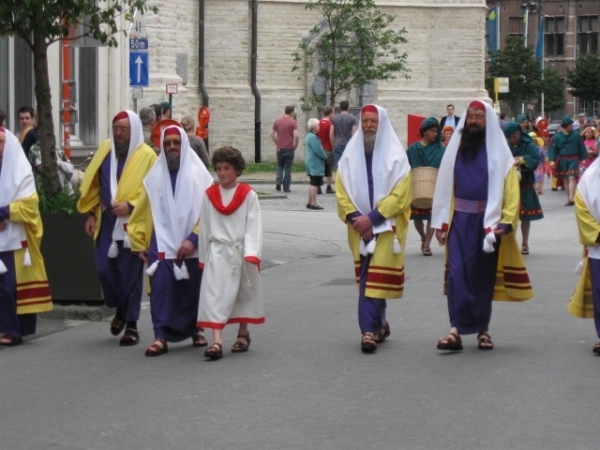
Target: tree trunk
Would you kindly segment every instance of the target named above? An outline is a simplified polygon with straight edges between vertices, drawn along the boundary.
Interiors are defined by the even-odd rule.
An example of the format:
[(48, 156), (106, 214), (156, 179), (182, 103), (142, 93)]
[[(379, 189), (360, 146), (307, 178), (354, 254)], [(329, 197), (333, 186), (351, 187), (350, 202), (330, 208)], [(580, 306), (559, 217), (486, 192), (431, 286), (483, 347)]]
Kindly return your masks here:
[(38, 133), (39, 131), (42, 162), (41, 176), (43, 185), (46, 191), (51, 194), (59, 192), (62, 187), (59, 180), (57, 168), (57, 156), (54, 150), (56, 143), (56, 138), (54, 134), (54, 128), (52, 110), (51, 90), (49, 81), (48, 60), (47, 53), (48, 45), (44, 36), (34, 32), (33, 45), (35, 88), (37, 107)]

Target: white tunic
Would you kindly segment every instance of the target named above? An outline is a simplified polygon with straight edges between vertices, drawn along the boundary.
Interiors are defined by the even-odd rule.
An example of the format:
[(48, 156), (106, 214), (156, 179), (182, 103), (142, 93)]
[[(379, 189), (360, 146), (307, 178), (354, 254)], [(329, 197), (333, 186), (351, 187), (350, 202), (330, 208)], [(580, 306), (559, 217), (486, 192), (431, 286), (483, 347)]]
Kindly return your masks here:
[[(261, 213), (256, 192), (250, 191), (239, 207), (231, 215), (223, 215), (214, 207), (206, 194), (202, 206), (200, 216), (200, 230), (198, 248), (200, 265), (204, 264), (199, 304), (198, 326), (202, 327), (222, 329), (227, 323), (252, 323), (256, 324), (264, 322), (264, 309), (262, 299), (262, 286), (258, 266), (248, 261), (260, 262), (262, 246), (262, 232)], [(219, 187), (223, 205), (227, 206), (231, 201), (237, 187), (230, 189)]]

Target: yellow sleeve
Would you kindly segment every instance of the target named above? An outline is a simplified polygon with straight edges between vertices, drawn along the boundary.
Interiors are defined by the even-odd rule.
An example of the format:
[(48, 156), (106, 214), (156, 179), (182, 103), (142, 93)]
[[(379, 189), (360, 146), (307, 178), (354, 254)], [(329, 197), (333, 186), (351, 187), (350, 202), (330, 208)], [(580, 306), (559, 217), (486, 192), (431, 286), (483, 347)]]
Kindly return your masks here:
[(77, 208), (80, 213), (94, 212), (97, 216), (99, 215), (100, 195), (100, 179), (99, 175), (100, 167), (102, 163), (110, 151), (110, 140), (105, 140), (99, 147), (85, 172), (80, 189), (80, 193), (81, 195), (77, 205)]
[(38, 205), (38, 195), (34, 192), (30, 197), (18, 200), (9, 204), (9, 212), (10, 210), (9, 221), (17, 223), (22, 223), (28, 226), (36, 238), (41, 237), (43, 230)]
[(600, 224), (595, 219), (586, 206), (580, 193), (576, 190), (575, 199), (575, 207), (576, 217), (579, 233), (580, 243), (585, 246), (593, 246), (598, 245), (597, 241), (600, 231)]
[(153, 232), (153, 225), (151, 207), (149, 199), (145, 189), (144, 188), (138, 200), (137, 205), (133, 212), (127, 225), (127, 233), (131, 242), (131, 250), (135, 252), (139, 252), (148, 250)]
[(511, 224), (514, 232), (519, 222), (520, 189), (517, 174), (517, 170), (513, 165), (505, 179), (504, 188), (503, 206), (500, 223), (507, 224)]
[(192, 232), (197, 235), (199, 235), (200, 227), (200, 223), (198, 220), (198, 222), (194, 228)]
[(410, 171), (394, 188), (390, 194), (384, 199), (378, 203), (377, 208), (380, 214), (384, 216), (387, 219), (406, 213), (407, 210), (410, 210), (410, 205), (412, 198), (412, 187), (411, 176)]
[(347, 221), (347, 215), (356, 212), (357, 210), (353, 203), (351, 201), (346, 191), (341, 178), (339, 171), (337, 171), (336, 174), (336, 182), (335, 180), (337, 203), (338, 207), (338, 215), (345, 224)]

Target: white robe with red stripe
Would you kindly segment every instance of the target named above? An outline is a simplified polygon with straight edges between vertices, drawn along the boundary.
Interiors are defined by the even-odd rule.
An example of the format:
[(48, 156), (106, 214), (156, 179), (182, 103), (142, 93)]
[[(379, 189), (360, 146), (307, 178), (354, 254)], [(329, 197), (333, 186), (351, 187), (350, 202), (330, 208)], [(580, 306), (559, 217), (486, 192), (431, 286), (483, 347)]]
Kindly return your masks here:
[(234, 189), (225, 189), (216, 185), (208, 189), (202, 204), (200, 215), (200, 230), (198, 248), (200, 265), (204, 270), (200, 294), (198, 320), (198, 327), (222, 329), (227, 323), (248, 323), (259, 324), (265, 321), (262, 297), (262, 285), (259, 271), (262, 246), (262, 229), (261, 214), (257, 194), (246, 185), (240, 184)]

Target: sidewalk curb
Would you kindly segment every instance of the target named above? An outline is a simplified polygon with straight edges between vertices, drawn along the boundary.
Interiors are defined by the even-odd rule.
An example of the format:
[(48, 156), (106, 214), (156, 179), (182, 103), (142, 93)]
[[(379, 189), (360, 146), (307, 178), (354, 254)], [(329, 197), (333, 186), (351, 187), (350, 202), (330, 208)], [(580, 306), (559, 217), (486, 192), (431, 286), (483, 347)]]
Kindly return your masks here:
[(42, 314), (46, 318), (78, 320), (97, 321), (102, 321), (107, 318), (113, 317), (116, 309), (107, 307), (104, 305), (97, 306), (83, 305), (62, 305), (54, 303), (53, 310)]

